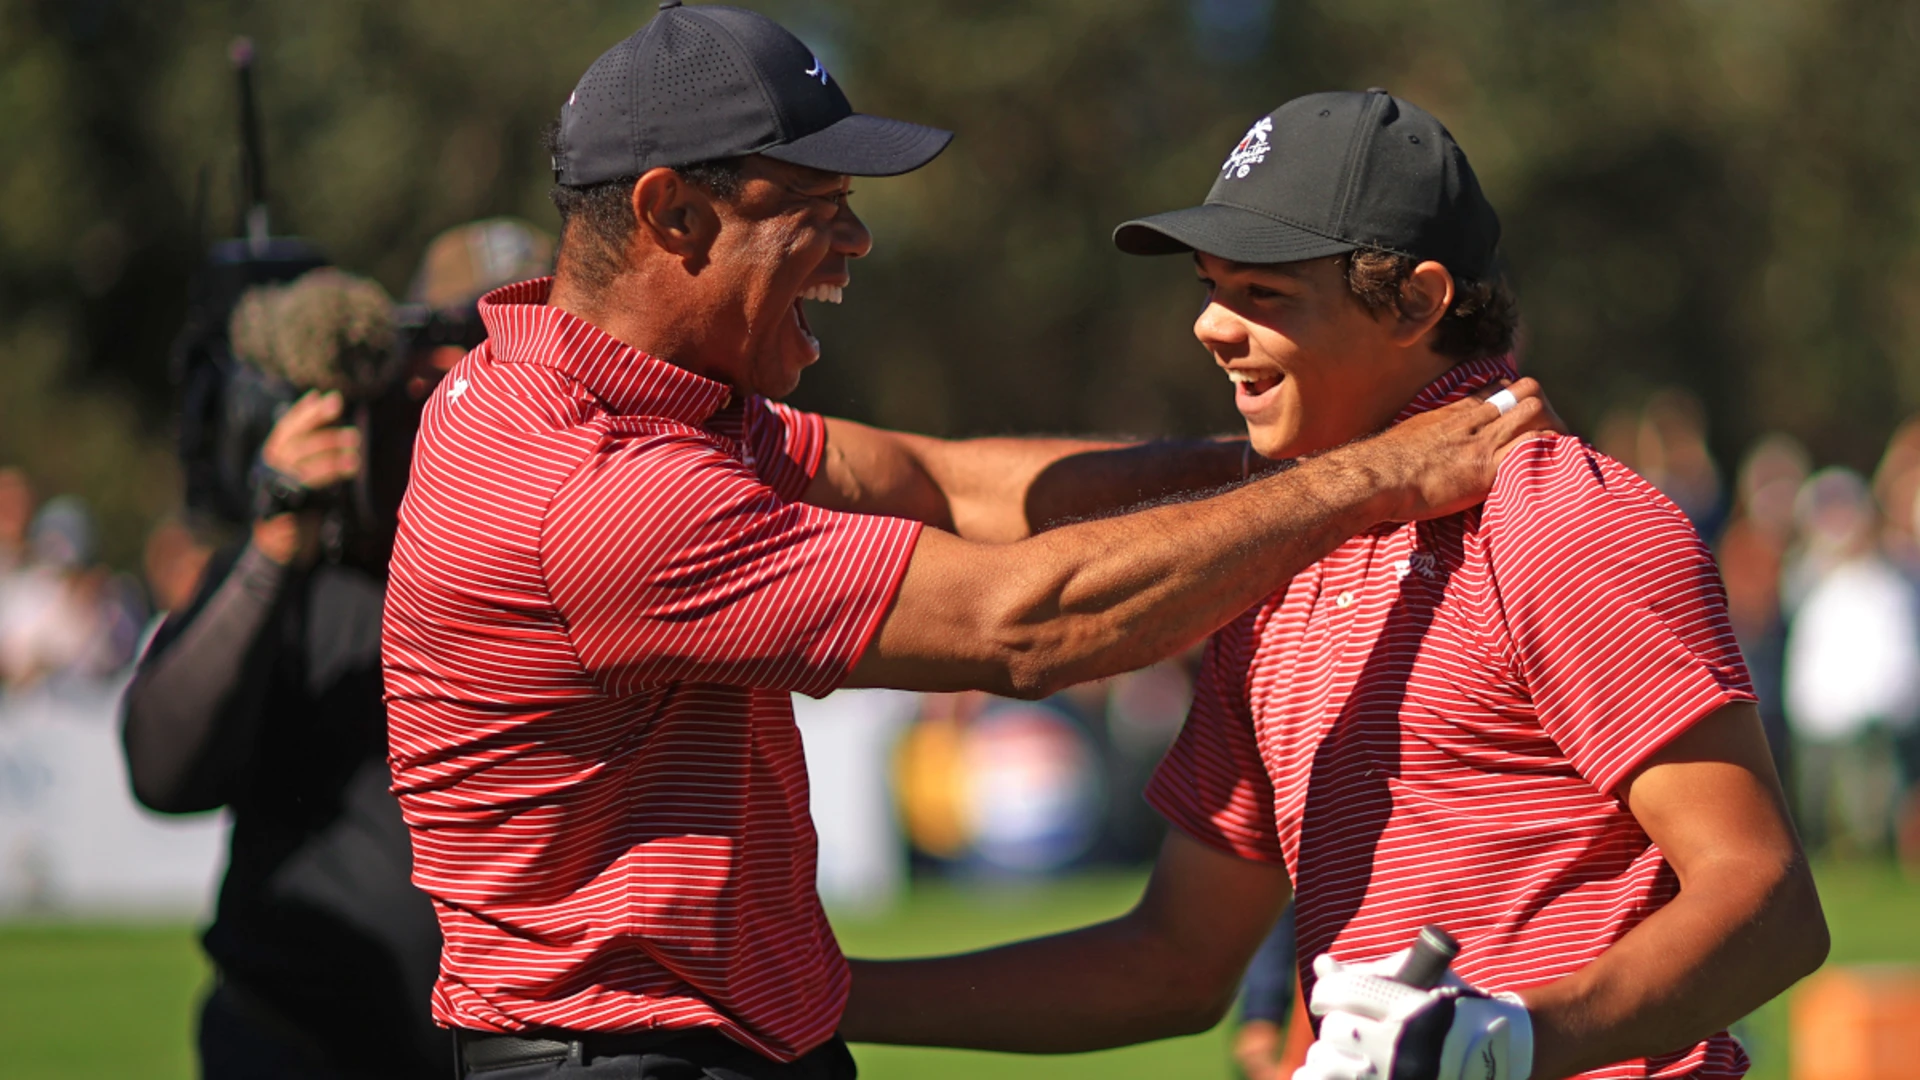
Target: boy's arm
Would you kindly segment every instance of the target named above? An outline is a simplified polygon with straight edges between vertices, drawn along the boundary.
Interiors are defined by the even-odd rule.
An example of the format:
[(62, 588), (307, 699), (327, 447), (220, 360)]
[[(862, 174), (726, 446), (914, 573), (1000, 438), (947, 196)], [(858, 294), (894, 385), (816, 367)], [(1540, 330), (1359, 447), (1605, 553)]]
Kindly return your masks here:
[(848, 1040), (1036, 1053), (1079, 1052), (1207, 1030), (1226, 1013), (1246, 965), (1291, 897), (1284, 869), (1227, 855), (1173, 830), (1164, 845), (1143, 898), (1132, 911), (1112, 921), (1068, 933), (957, 956), (903, 961), (854, 960), (852, 993), (839, 1032)]
[(1827, 955), (1828, 933), (1815, 886), (1792, 826), (1754, 705), (1731, 704), (1695, 724), (1647, 760), (1622, 786), (1621, 797), (1680, 879), (1680, 894), (1585, 968), (1566, 978), (1521, 992), (1535, 1027), (1535, 1080), (1551, 1080), (1618, 1061), (1673, 1051), (1728, 1026), (1818, 967)]

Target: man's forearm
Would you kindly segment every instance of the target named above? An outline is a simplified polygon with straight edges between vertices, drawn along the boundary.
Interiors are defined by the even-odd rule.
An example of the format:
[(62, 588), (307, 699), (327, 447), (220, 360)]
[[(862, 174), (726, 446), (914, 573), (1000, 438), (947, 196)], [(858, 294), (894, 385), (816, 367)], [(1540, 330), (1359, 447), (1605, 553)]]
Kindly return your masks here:
[(1323, 456), (1293, 471), (1252, 483), (1218, 497), (1055, 530), (1028, 542), (1048, 552), (1040, 564), (1063, 568), (1057, 590), (1032, 606), (1033, 662), (1047, 666), (1054, 689), (1140, 667), (1188, 647), (1281, 586), (1355, 534), (1391, 516), (1400, 485), (1381, 470), (1392, 461), (1361, 446)]
[(1251, 483), (1211, 498), (1062, 527), (1012, 545), (969, 545), (932, 531), (922, 536), (893, 610), (847, 684), (928, 690), (984, 689), (1021, 697), (1043, 697), (1065, 686), (1138, 668), (1175, 654), (1212, 632), (1352, 535), (1392, 514), (1406, 486), (1392, 470), (1410, 464), (1376, 448), (1357, 446), (1330, 453), (1286, 473)]
[(1124, 918), (1063, 935), (965, 955), (901, 961), (853, 960), (854, 990), (839, 1030), (848, 1040), (1028, 1053), (1067, 1053), (1107, 1048), (1204, 1030), (1217, 1021), (1228, 1003), (1216, 988), (1185, 983), (1166, 973), (1192, 970), (1193, 966), (1164, 955), (1165, 946)]
[(1806, 866), (1779, 867), (1777, 875), (1736, 863), (1696, 877), (1675, 899), (1629, 933), (1592, 964), (1569, 977), (1521, 993), (1534, 1020), (1535, 1064), (1532, 1080), (1552, 1080), (1624, 1060), (1664, 1053), (1692, 1044), (1758, 1008), (1819, 963), (1825, 952), (1824, 920)]
[(1143, 443), (1027, 438), (996, 438), (954, 441), (909, 437), (909, 445), (933, 482), (945, 494), (957, 534), (976, 541), (1008, 543), (1065, 523), (1099, 517), (1181, 495), (1213, 490), (1269, 470), (1272, 464), (1249, 452), (1244, 439), (1165, 440)]

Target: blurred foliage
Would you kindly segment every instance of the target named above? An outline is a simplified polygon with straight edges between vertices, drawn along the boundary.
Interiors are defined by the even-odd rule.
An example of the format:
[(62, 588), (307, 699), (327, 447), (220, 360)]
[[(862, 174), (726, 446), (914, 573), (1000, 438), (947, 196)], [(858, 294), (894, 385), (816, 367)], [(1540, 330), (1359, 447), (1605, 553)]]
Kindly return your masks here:
[[(951, 126), (962, 134), (945, 157), (913, 177), (859, 181), (857, 202), (879, 239), (844, 308), (817, 318), (829, 355), (800, 389), (798, 403), (876, 422), (948, 434), (1049, 430), (1173, 433), (1231, 429), (1230, 395), (1186, 330), (1200, 296), (1181, 261), (1122, 259), (1106, 239), (1120, 219), (1197, 201), (1248, 122), (1284, 99), (1316, 89), (1384, 85), (1440, 115), (1469, 152), (1506, 224), (1506, 261), (1527, 315), (1524, 366), (1546, 379), (1562, 412), (1580, 428), (1664, 385), (1689, 387), (1707, 402), (1722, 462), (1769, 428), (1797, 433), (1821, 459), (1868, 466), (1897, 420), (1920, 407), (1920, 145), (1919, 4), (1906, 0), (1084, 0), (755, 0), (819, 50), (861, 108)], [(0, 460), (27, 463), (49, 489), (85, 492), (118, 524), (157, 512), (170, 500), (166, 350), (204, 241), (235, 229), (237, 153), (228, 42), (240, 32), (257, 38), (275, 226), (317, 239), (340, 263), (403, 291), (426, 240), (442, 227), (489, 213), (516, 213), (552, 227), (539, 132), (591, 59), (652, 15), (653, 2), (460, 0), (0, 0), (0, 347)], [(109, 531), (109, 552), (124, 562), (139, 540)]]

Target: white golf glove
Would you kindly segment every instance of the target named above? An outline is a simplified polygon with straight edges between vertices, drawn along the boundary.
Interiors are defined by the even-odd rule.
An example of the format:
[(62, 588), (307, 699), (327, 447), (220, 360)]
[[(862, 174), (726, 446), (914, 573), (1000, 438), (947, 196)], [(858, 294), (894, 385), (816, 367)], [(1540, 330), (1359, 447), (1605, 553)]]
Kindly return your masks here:
[(1323, 953), (1313, 964), (1317, 980), (1310, 1002), (1311, 1011), (1322, 1018), (1319, 1036), (1292, 1080), (1528, 1080), (1532, 1069), (1533, 1043), (1530, 1017), (1518, 996), (1510, 993), (1488, 996), (1449, 973), (1433, 990), (1420, 990), (1393, 980), (1410, 951), (1406, 950), (1372, 963), (1344, 964)]

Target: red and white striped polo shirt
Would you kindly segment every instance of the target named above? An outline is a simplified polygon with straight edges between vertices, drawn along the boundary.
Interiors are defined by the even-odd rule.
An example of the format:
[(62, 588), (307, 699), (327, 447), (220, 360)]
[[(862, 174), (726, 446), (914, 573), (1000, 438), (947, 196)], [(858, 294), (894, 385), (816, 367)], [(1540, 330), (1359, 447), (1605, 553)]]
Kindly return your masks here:
[(732, 402), (729, 388), (637, 351), (547, 303), (549, 280), (500, 288), (480, 304), (491, 338), (451, 370), (425, 408), (385, 605), (384, 656), (395, 789), (412, 833), (415, 883), (433, 899), (446, 940), (433, 1011), (440, 1023), (479, 1031), (715, 1029), (769, 1057), (789, 1061), (831, 1038), (843, 1009), (849, 973), (815, 894), (815, 845), (801, 744), (789, 692), (823, 695), (842, 683), (878, 626), (904, 573), (920, 527), (902, 519), (833, 513), (798, 502), (824, 452), (825, 421), (752, 396)]
[[(1613, 791), (1652, 752), (1698, 719), (1729, 703), (1753, 700), (1712, 557), (1681, 513), (1635, 473), (1570, 437), (1529, 442), (1510, 454), (1483, 506), (1442, 520), (1381, 528), (1350, 540), (1210, 641), (1189, 721), (1149, 786), (1149, 801), (1185, 832), (1232, 855), (1285, 865), (1295, 886), (1301, 969), (1311, 987), (1311, 960), (1326, 951), (1346, 960), (1374, 960), (1408, 945), (1423, 924), (1440, 922), (1463, 943), (1457, 974), (1488, 991), (1521, 990), (1579, 970), (1677, 893), (1674, 873)], [(1740, 1047), (1724, 1033), (1675, 1054), (1593, 1071), (1589, 1077), (1735, 1077), (1747, 1068)], [(1401, 416), (1436, 408), (1512, 371), (1503, 360), (1462, 364), (1426, 389)]]

